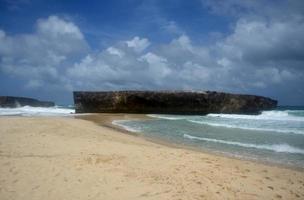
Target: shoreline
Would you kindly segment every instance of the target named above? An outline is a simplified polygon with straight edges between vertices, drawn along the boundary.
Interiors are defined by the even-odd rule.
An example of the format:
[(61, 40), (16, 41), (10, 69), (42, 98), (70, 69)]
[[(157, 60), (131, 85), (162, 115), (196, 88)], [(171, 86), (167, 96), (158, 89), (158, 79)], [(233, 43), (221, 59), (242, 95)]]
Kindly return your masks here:
[[(192, 199), (304, 199), (304, 172), (276, 166), (271, 166), (249, 161), (234, 159), (222, 156), (159, 144), (148, 140), (143, 137), (135, 137), (129, 134), (124, 134), (116, 129), (99, 125), (91, 121), (76, 118), (71, 117), (0, 117), (0, 175), (0, 198), (4, 200), (9, 199), (44, 199), (48, 200), (55, 199), (122, 199), (163, 199), (167, 200)], [(109, 121), (112, 116), (104, 117), (103, 121)]]
[(146, 114), (139, 114), (109, 113), (95, 113), (93, 114), (81, 115), (73, 116), (77, 119), (81, 119), (90, 121), (96, 123), (97, 125), (113, 129), (113, 130), (121, 132), (122, 134), (126, 134), (138, 137), (153, 143), (164, 145), (168, 147), (183, 149), (189, 150), (202, 153), (209, 154), (216, 156), (224, 157), (237, 160), (244, 161), (252, 162), (269, 166), (282, 168), (300, 171), (300, 172), (304, 172), (304, 167), (296, 166), (288, 164), (278, 163), (273, 162), (259, 159), (255, 159), (246, 157), (239, 157), (235, 155), (222, 152), (218, 152), (210, 150), (205, 148), (201, 148), (189, 145), (179, 144), (174, 142), (167, 141), (161, 138), (154, 137), (150, 137), (139, 133), (130, 131), (126, 129), (121, 126), (111, 123), (116, 120), (118, 121), (121, 120), (152, 120), (155, 118), (150, 117)]

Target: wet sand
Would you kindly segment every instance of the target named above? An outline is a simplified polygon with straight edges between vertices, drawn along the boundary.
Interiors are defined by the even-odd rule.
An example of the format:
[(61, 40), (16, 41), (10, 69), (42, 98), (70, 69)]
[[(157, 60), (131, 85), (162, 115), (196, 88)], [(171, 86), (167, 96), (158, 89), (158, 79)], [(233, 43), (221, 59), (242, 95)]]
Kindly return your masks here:
[[(112, 127), (110, 121), (118, 116), (107, 116), (100, 126), (93, 122), (81, 119), (53, 117), (0, 117), (0, 199), (137, 199), (304, 199), (304, 170), (295, 170), (277, 166), (273, 166), (247, 161), (234, 159), (151, 142), (143, 138), (123, 133)], [(122, 115), (126, 119), (143, 116), (133, 116)], [(100, 124), (100, 115), (97, 120)]]

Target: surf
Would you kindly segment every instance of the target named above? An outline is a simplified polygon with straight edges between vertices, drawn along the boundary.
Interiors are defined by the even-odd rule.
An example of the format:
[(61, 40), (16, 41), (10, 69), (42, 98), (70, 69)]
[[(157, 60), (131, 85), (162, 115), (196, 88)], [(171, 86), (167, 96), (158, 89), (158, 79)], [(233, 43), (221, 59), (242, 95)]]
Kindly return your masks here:
[(68, 115), (73, 114), (75, 113), (75, 109), (71, 108), (66, 108), (58, 106), (50, 107), (40, 107), (22, 106), (24, 107), (8, 108), (0, 108), (0, 116), (64, 116)]
[(173, 121), (180, 120), (184, 120), (191, 123), (199, 124), (203, 126), (209, 126), (226, 128), (233, 129), (238, 129), (254, 131), (267, 132), (273, 132), (289, 134), (299, 134), (304, 135), (304, 117), (301, 116), (304, 112), (303, 110), (275, 110), (271, 111), (264, 111), (259, 115), (250, 115), (228, 114), (217, 114), (213, 113), (206, 115), (201, 116), (195, 115), (190, 116), (170, 115), (147, 115), (150, 117), (163, 120), (169, 120)]
[(261, 114), (257, 115), (251, 115), (231, 114), (216, 114), (212, 113), (205, 116), (210, 117), (214, 117), (232, 119), (238, 119), (257, 120), (267, 120), (286, 121), (299, 121), (304, 122), (304, 117), (299, 116), (301, 115), (291, 114), (294, 113), (304, 113), (302, 110), (296, 110), (292, 111), (288, 110), (282, 111), (278, 110), (275, 110), (271, 111), (263, 111)]
[(208, 138), (193, 136), (188, 134), (184, 134), (183, 137), (192, 140), (197, 140), (209, 142), (225, 144), (229, 145), (233, 145), (246, 148), (252, 148), (266, 150), (282, 153), (289, 153), (300, 154), (304, 154), (304, 149), (302, 149), (295, 147), (291, 146), (287, 144), (281, 143), (283, 144), (258, 144), (244, 143), (232, 141), (216, 139)]
[(124, 123), (129, 122), (131, 122), (131, 120), (114, 120), (113, 119), (112, 124), (120, 127), (130, 132), (132, 132), (136, 133), (140, 132), (140, 129), (138, 128), (132, 127), (124, 124)]

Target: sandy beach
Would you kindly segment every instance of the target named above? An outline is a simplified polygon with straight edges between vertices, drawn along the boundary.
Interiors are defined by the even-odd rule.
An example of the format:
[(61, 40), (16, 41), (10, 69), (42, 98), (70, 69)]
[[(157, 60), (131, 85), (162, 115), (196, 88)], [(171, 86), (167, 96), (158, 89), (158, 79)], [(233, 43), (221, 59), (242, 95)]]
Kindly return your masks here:
[(140, 137), (124, 133), (109, 126), (112, 117), (104, 118), (103, 126), (87, 120), (64, 117), (0, 117), (0, 200), (17, 199), (27, 200), (44, 199), (133, 199), (240, 199), (304, 199), (304, 171), (291, 169), (278, 166), (272, 166), (249, 161), (234, 159), (172, 146), (168, 146), (152, 142)]

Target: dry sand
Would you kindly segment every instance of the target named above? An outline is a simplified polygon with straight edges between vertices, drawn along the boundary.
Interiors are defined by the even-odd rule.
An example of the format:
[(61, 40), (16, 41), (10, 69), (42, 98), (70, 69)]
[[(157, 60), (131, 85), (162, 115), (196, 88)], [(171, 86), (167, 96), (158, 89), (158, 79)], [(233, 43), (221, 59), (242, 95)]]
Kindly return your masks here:
[(79, 119), (52, 117), (27, 118), (23, 117), (0, 117), (0, 200), (12, 199), (33, 200), (52, 199), (56, 200), (69, 199), (100, 199), (104, 200), (111, 199), (207, 199), (304, 199), (304, 171), (296, 170), (244, 161), (180, 148), (176, 148), (153, 143), (142, 138), (125, 134), (111, 128), (99, 126), (92, 122)]

